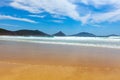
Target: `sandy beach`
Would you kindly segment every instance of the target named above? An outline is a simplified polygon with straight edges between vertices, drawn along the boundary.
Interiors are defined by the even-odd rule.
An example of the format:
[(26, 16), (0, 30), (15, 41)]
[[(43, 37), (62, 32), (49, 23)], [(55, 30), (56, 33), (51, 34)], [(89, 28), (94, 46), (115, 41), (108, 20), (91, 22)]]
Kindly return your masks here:
[(0, 80), (120, 80), (120, 55), (120, 49), (104, 48), (87, 47), (79, 46), (62, 45), (52, 44), (47, 44), (27, 43), (23, 42), (7, 41), (0, 41)]

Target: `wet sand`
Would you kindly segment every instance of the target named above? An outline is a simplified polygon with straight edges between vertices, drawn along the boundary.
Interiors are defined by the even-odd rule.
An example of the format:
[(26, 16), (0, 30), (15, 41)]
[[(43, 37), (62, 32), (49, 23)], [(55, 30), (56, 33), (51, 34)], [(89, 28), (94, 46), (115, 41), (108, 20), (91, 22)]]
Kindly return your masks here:
[(101, 48), (89, 47), (61, 45), (45, 44), (28, 43), (22, 42), (4, 41), (0, 41), (0, 80), (120, 80), (120, 51), (119, 49)]

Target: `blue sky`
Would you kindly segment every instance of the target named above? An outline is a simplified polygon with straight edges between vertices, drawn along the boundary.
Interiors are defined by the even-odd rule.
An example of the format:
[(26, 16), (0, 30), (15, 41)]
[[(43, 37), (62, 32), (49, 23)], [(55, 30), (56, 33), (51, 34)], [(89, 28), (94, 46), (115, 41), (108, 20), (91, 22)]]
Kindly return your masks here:
[(37, 29), (47, 33), (51, 34), (55, 33), (59, 31), (62, 31), (67, 34), (75, 34), (81, 32), (88, 32), (93, 33), (99, 35), (116, 34), (120, 34), (120, 0), (0, 0), (0, 28), (2, 28), (10, 30), (29, 29), (35, 30)]

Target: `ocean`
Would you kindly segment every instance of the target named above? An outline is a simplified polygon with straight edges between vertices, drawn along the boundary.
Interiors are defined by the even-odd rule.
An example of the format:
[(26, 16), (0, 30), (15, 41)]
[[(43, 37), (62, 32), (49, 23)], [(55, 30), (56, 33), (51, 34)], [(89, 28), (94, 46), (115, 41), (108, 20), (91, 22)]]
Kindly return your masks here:
[(27, 37), (19, 36), (0, 36), (0, 40), (11, 41), (25, 42), (34, 43), (39, 43), (37, 44), (41, 43), (48, 44), (53, 44), (66, 45), (70, 45), (81, 46), (85, 46), (98, 47), (113, 48), (120, 49), (120, 36), (118, 36), (114, 37), (116, 36), (111, 37), (113, 36), (109, 37), (73, 37), (75, 36), (69, 37), (35, 37), (31, 36)]

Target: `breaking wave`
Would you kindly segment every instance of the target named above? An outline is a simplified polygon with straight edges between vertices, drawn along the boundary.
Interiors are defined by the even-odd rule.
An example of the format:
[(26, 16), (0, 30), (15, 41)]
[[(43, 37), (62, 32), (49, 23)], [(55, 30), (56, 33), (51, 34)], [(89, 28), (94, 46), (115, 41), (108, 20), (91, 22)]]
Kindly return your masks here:
[(17, 36), (0, 36), (0, 40), (16, 41), (22, 42), (37, 43), (51, 44), (55, 44), (68, 45), (84, 46), (101, 47), (110, 48), (115, 48), (120, 49), (120, 38), (119, 36), (115, 37), (32, 37), (34, 36), (29, 37)]

